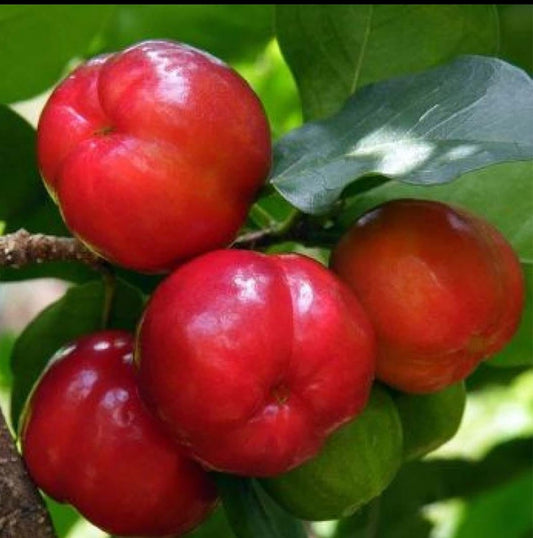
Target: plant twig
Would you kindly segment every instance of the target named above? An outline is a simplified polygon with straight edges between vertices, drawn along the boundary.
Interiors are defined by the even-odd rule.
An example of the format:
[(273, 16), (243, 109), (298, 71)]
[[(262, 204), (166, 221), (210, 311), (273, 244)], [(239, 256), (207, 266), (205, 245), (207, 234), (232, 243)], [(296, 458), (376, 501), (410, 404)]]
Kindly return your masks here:
[(78, 240), (74, 238), (50, 236), (41, 234), (31, 234), (23, 228), (13, 233), (0, 237), (0, 267), (20, 268), (27, 265), (52, 261), (76, 261), (98, 268), (105, 263), (101, 258), (87, 248)]

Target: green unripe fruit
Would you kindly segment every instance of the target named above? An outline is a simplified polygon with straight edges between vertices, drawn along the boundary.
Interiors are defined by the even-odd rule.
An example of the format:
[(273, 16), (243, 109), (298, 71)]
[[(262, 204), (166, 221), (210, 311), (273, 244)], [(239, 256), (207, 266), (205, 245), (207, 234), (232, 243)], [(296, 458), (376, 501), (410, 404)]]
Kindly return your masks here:
[(466, 391), (463, 381), (438, 392), (430, 394), (418, 395), (403, 393), (398, 393), (395, 397), (395, 402), (399, 412), (402, 424), (404, 437), (404, 460), (411, 460), (419, 458), (436, 449), (454, 436), (460, 426), (466, 402)]
[(402, 463), (402, 431), (400, 419), (394, 402), (385, 390), (377, 387), (373, 389), (369, 403), (361, 415), (332, 434), (319, 455), (289, 472), (261, 481), (268, 493), (284, 508), (298, 517), (308, 520), (330, 520), (348, 516), (353, 513), (361, 506), (380, 494), (389, 484)]

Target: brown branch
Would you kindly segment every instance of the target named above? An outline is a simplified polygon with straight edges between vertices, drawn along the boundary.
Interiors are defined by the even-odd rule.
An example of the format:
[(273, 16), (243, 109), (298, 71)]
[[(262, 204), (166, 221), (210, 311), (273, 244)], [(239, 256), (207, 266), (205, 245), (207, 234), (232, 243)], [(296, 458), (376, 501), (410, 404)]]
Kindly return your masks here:
[(16, 232), (0, 237), (0, 267), (19, 268), (31, 264), (52, 261), (77, 261), (98, 268), (106, 263), (101, 258), (88, 249), (78, 240), (74, 238), (58, 237), (39, 234), (32, 234), (21, 228)]
[(30, 478), (18, 453), (11, 435), (2, 414), (0, 412), (0, 537), (5, 538), (52, 538), (56, 536), (48, 513), (43, 500)]

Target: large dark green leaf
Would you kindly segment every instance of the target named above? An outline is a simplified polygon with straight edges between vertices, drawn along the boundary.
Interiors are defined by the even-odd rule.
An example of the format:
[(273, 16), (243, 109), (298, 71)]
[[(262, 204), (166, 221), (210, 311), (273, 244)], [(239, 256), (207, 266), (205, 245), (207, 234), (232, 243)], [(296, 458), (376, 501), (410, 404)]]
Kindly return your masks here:
[(500, 60), (473, 56), (464, 57), (438, 69), (365, 87), (353, 96), (339, 113), (329, 119), (308, 124), (282, 138), (275, 148), (275, 164), (271, 181), (282, 195), (301, 210), (310, 213), (321, 213), (331, 208), (347, 185), (366, 174), (380, 174), (410, 183), (427, 185), (448, 182), (467, 172), (500, 162), (529, 159), (533, 154), (533, 130), (530, 125), (533, 112), (533, 81), (522, 71)]
[(444, 63), (461, 54), (496, 54), (498, 42), (498, 22), (494, 6), (490, 5), (281, 5), (276, 9), (276, 28), (281, 48), (295, 76), (302, 98), (304, 114), (308, 119), (324, 117), (337, 111), (357, 87), (395, 76), (416, 72)]
[(35, 151), (35, 131), (27, 122), (6, 106), (0, 104), (0, 219), (5, 221), (24, 212), (39, 201), (44, 189), (37, 169)]
[(504, 59), (526, 70), (531, 73), (533, 70), (533, 5), (498, 5), (498, 9), (500, 32), (500, 49), (499, 56)]
[(273, 501), (261, 488), (257, 482), (253, 479), (223, 474), (216, 474), (216, 481), (227, 517), (237, 538), (306, 538), (306, 534), (301, 522), (286, 512)]
[[(55, 352), (66, 343), (84, 334), (94, 332), (103, 328), (106, 289), (101, 281), (93, 281), (80, 286), (70, 288), (63, 297), (40, 313), (25, 329), (16, 341), (11, 357), (11, 363), (14, 379), (11, 403), (11, 414), (12, 424), (16, 426), (24, 403), (33, 385)], [(114, 296), (107, 325), (110, 328), (118, 328), (133, 331), (142, 313), (144, 299), (141, 293), (135, 288), (119, 280), (116, 284)]]
[(0, 5), (0, 71), (2, 75), (0, 79), (0, 102), (9, 103), (26, 99), (41, 92), (51, 86), (60, 76), (67, 63), (75, 57), (82, 57), (93, 52), (91, 47), (102, 30), (114, 7), (103, 5)]
[(107, 37), (107, 47), (112, 50), (117, 50), (141, 40), (166, 38), (181, 41), (205, 50), (227, 61), (253, 58), (265, 45), (273, 35), (272, 6), (266, 5), (123, 5), (117, 10), (110, 25)]

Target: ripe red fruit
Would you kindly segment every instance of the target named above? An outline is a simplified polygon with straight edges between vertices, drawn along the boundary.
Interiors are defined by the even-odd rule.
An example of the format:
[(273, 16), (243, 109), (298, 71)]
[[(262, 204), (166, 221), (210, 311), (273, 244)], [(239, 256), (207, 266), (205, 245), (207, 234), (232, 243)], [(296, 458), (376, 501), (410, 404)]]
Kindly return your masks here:
[(139, 271), (154, 272), (169, 270), (185, 259), (230, 243), (244, 220), (254, 196), (266, 177), (270, 166), (271, 152), (269, 128), (262, 106), (253, 91), (237, 73), (214, 57), (188, 46), (168, 41), (145, 41), (118, 53), (95, 58), (74, 71), (52, 94), (40, 119), (38, 131), (38, 160), (47, 187), (59, 203), (61, 211), (71, 231), (102, 256), (116, 263)]
[(466, 377), (480, 361), (501, 349), (511, 338), (519, 323), (524, 297), (523, 279), (518, 259), (502, 235), (486, 221), (465, 211), (436, 202), (417, 200), (395, 200), (374, 208), (360, 218), (339, 242), (332, 256), (332, 268), (356, 293), (374, 325), (378, 340), (377, 377), (387, 384), (408, 392), (422, 393), (437, 391)]
[(182, 266), (163, 282), (152, 297), (141, 324), (137, 347), (142, 395), (177, 438), (189, 448), (191, 454), (210, 468), (252, 476), (268, 476), (288, 470), (317, 453), (327, 435), (362, 410), (367, 400), (374, 371), (374, 341), (372, 328), (353, 294), (327, 269), (306, 257), (295, 255), (268, 256), (250, 251), (226, 250), (209, 253)]
[(24, 415), (21, 436), (23, 453), (29, 472), (39, 487), (56, 500), (73, 504), (87, 519), (110, 533), (126, 535), (160, 536), (183, 532), (195, 526), (210, 512), (216, 501), (215, 486), (202, 468), (184, 455), (182, 450), (171, 440), (145, 408), (138, 395), (136, 374), (132, 361), (132, 337), (121, 331), (106, 331), (82, 338), (59, 351), (32, 393)]

